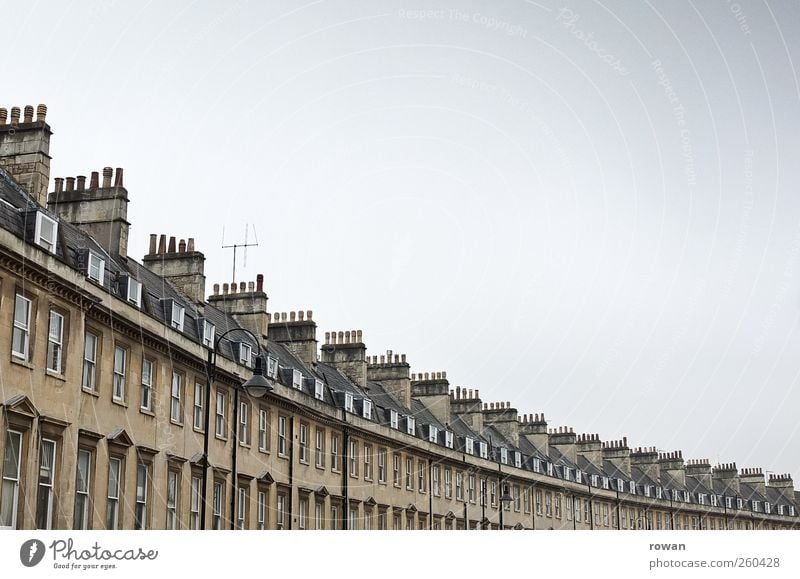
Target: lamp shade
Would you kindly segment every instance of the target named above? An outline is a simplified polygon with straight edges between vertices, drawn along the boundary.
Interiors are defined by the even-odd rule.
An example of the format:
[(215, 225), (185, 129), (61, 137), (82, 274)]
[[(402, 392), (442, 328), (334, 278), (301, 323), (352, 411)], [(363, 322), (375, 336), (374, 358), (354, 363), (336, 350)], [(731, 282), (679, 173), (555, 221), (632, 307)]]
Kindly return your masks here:
[(252, 377), (245, 382), (242, 386), (247, 393), (256, 398), (261, 398), (268, 392), (273, 390), (272, 386), (264, 376), (263, 369), (263, 363), (262, 358), (260, 355), (256, 357), (255, 366)]

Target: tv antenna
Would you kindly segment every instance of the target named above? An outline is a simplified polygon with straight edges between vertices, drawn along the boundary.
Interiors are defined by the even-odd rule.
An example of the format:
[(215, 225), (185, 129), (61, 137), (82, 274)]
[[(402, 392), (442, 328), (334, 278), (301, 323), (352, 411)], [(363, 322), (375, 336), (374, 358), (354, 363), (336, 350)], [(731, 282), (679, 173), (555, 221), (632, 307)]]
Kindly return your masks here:
[(246, 266), (247, 254), (247, 247), (259, 246), (256, 232), (255, 225), (251, 226), (253, 227), (254, 242), (249, 242), (249, 235), (250, 225), (246, 224), (245, 226), (244, 243), (236, 243), (225, 245), (225, 230), (223, 225), (222, 240), (222, 248), (225, 249), (233, 248), (232, 281), (235, 285), (236, 281), (237, 249), (242, 247), (244, 251), (243, 261), (243, 265)]

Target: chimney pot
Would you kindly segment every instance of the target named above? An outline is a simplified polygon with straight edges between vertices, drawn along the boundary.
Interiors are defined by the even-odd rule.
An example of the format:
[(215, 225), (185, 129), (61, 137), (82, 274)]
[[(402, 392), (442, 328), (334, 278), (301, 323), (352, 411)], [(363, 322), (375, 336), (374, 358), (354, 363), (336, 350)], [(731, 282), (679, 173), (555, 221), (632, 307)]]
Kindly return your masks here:
[(363, 341), (363, 334), (362, 330), (357, 330), (356, 334), (357, 336), (357, 341), (360, 343), (364, 342)]
[(187, 245), (187, 251), (190, 252), (194, 252), (195, 250), (195, 239), (193, 238), (188, 238)]
[(248, 284), (248, 292), (253, 292), (255, 289), (255, 282), (251, 281), (249, 281)]
[(0, 125), (4, 125), (7, 124), (8, 115), (8, 111), (4, 108), (0, 108)]
[(181, 253), (185, 253), (186, 251), (186, 243), (184, 239), (180, 239), (178, 246), (178, 252)]
[(237, 286), (235, 282), (232, 282), (230, 285), (230, 292), (231, 294), (235, 294), (237, 291)]
[(99, 173), (96, 171), (92, 171), (91, 174), (90, 183), (89, 188), (92, 190), (99, 188)]
[(166, 236), (165, 234), (161, 234), (159, 238), (158, 254), (162, 254), (166, 253)]
[(220, 284), (216, 283), (214, 284), (213, 285), (213, 295), (218, 295), (219, 293), (220, 288)]
[(300, 321), (304, 321), (304, 317), (305, 317), (304, 311), (301, 310), (297, 312), (299, 322)]
[(240, 282), (239, 289), (240, 292), (244, 293), (246, 290), (246, 282)]
[(104, 167), (103, 172), (103, 188), (111, 188), (111, 183), (113, 171), (112, 167)]
[(176, 251), (176, 240), (175, 236), (170, 236), (169, 240), (168, 249), (168, 253), (175, 253)]
[(263, 281), (264, 277), (263, 274), (258, 274), (256, 277), (256, 290), (259, 292), (263, 292)]
[(114, 186), (117, 187), (123, 187), (123, 169), (121, 168), (117, 168), (116, 171)]
[(25, 123), (29, 123), (33, 122), (33, 117), (34, 111), (33, 106), (27, 104), (24, 108), (24, 121)]
[(479, 390), (477, 388), (475, 391), (475, 398), (478, 399), (480, 398), (479, 394)]
[(223, 295), (227, 295), (229, 291), (229, 285), (228, 283), (224, 283), (223, 286)]
[(311, 310), (307, 310), (306, 313), (306, 319), (310, 321), (312, 320), (313, 315), (313, 311)]
[(155, 234), (151, 234), (149, 240), (149, 254), (152, 255), (156, 253), (157, 243), (157, 235)]
[(37, 107), (37, 119), (35, 119), (39, 122), (45, 122), (47, 113), (47, 106), (44, 104), (39, 104)]
[(289, 320), (293, 322), (295, 321), (295, 319), (296, 315), (294, 311), (290, 311), (292, 312), (289, 312)]
[(80, 191), (84, 191), (85, 189), (85, 185), (86, 177), (84, 176), (77, 176), (77, 190)]
[[(54, 179), (55, 183), (55, 192), (60, 194), (63, 190), (63, 178), (56, 178)], [(0, 124), (5, 124), (2, 120), (0, 117)]]
[(18, 107), (12, 107), (11, 110), (11, 125), (15, 125), (19, 124), (20, 116), (20, 108)]

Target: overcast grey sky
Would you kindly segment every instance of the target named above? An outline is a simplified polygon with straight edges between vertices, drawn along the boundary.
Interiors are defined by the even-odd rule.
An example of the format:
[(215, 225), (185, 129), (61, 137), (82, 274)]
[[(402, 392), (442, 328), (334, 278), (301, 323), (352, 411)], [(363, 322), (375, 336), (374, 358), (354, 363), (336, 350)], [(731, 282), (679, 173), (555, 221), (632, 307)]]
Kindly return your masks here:
[(255, 224), (260, 246), (250, 251), (237, 279), (250, 280), (263, 271), (272, 311), (312, 308), (322, 331), (362, 329), (370, 353), (407, 353), (414, 372), (446, 370), (451, 384), (480, 389), (485, 401), (510, 401), (521, 413), (545, 412), (552, 426), (569, 425), (576, 430), (702, 458), (800, 475), (798, 307), (800, 303), (800, 90), (795, 64), (800, 63), (800, 8), (794, 0), (743, 1), (483, 2), (121, 2), (97, 0), (90, 2), (0, 2), (4, 21), (3, 106), (46, 103), (53, 132), (53, 176), (84, 175), (108, 165), (124, 167), (130, 196), (131, 255), (142, 258), (150, 232), (195, 238), (207, 258), (208, 287), (231, 279), (231, 253), (220, 249), (224, 225), (227, 242), (242, 240), (246, 223)]

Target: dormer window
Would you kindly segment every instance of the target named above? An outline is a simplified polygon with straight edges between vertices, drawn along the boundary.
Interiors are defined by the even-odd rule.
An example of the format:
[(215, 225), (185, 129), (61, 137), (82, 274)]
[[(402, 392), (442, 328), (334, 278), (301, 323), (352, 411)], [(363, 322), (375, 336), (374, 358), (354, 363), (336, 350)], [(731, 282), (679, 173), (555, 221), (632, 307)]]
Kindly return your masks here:
[(687, 490), (683, 492), (684, 502), (689, 503), (690, 501), (690, 494)]
[(764, 505), (764, 509), (766, 514), (771, 514), (771, 505), (769, 502), (765, 502)]
[(407, 433), (411, 435), (415, 435), (416, 431), (415, 418), (409, 416), (407, 419), (406, 423), (407, 429)]
[(621, 491), (619, 492), (624, 492), (624, 483), (623, 479), (619, 478), (617, 480), (616, 490)]
[(95, 253), (89, 252), (88, 257), (87, 277), (92, 280), (103, 286), (105, 270), (105, 261)]
[(452, 449), (454, 446), (454, 436), (452, 431), (445, 431), (445, 444), (446, 448), (448, 448)]
[(363, 401), (362, 416), (363, 418), (371, 420), (372, 418), (372, 402), (366, 399)]
[(570, 480), (571, 476), (571, 470), (568, 466), (563, 466), (562, 471), (563, 476), (564, 480)]
[(37, 212), (35, 228), (35, 243), (49, 252), (55, 253), (58, 225), (56, 221), (41, 212)]
[(398, 411), (394, 410), (390, 410), (390, 427), (393, 429), (398, 429), (399, 427), (399, 415)]
[[(658, 499), (662, 499), (662, 488), (660, 487), (656, 487), (656, 496)], [(716, 497), (712, 496), (712, 504), (715, 504), (715, 498)]]
[(501, 448), (500, 451), (500, 459), (502, 464), (508, 464), (508, 450), (505, 448)]
[(650, 485), (644, 485), (644, 493), (645, 497), (650, 497)]
[(320, 379), (315, 379), (315, 398), (319, 400), (323, 400), (324, 396), (324, 384)]
[(549, 462), (547, 464), (547, 474), (550, 476), (554, 476), (554, 468), (553, 463)]
[(514, 455), (514, 464), (516, 468), (522, 468), (522, 457), (520, 452), (515, 450)]
[(205, 347), (212, 348), (214, 347), (215, 337), (215, 325), (207, 320), (204, 320), (203, 325), (203, 344)]
[(592, 475), (591, 476), (591, 486), (596, 487), (599, 485), (598, 476), (599, 475), (594, 474)]
[(345, 410), (349, 412), (354, 412), (354, 398), (352, 393), (346, 392), (345, 395)]
[(277, 379), (279, 364), (277, 358), (268, 355), (267, 364), (267, 373), (268, 377), (273, 379)]
[(480, 442), (479, 445), (479, 454), (481, 458), (488, 459), (488, 444), (485, 442)]
[(604, 476), (602, 478), (602, 485), (603, 489), (609, 489), (609, 481), (608, 477)]
[(239, 363), (240, 363), (246, 366), (250, 366), (252, 359), (252, 346), (249, 344), (243, 342), (239, 344)]
[(789, 508), (790, 517), (791, 516), (795, 516), (795, 510), (794, 506), (790, 505)]
[(778, 514), (782, 516), (784, 515), (784, 506), (782, 505), (778, 505)]
[(730, 497), (725, 497), (725, 500), (726, 508), (730, 509), (731, 507), (732, 509), (732, 498)]
[(428, 441), (434, 443), (436, 443), (438, 438), (438, 430), (436, 426), (432, 425), (428, 425)]
[(717, 496), (712, 494), (710, 497), (711, 505), (715, 507), (717, 506)]
[(302, 390), (303, 378), (303, 374), (298, 370), (293, 368), (292, 373), (292, 387), (298, 390)]
[(171, 326), (177, 330), (182, 332), (184, 328), (184, 324), (185, 308), (173, 300), (172, 302), (171, 315)]
[(629, 484), (629, 493), (635, 495), (636, 493), (636, 484), (634, 481), (630, 481)]
[(752, 503), (752, 508), (753, 512), (759, 512), (760, 505), (760, 501), (753, 500)]
[(465, 447), (466, 453), (470, 455), (474, 455), (474, 441), (475, 440), (470, 437), (466, 437), (465, 440)]
[(541, 472), (541, 462), (539, 458), (534, 458), (533, 463), (533, 468), (534, 472), (539, 473)]
[(578, 470), (576, 470), (576, 475), (575, 479), (577, 483), (582, 483), (583, 479), (583, 475), (582, 471)]
[(131, 303), (137, 307), (141, 307), (142, 289), (142, 283), (132, 277), (128, 277), (127, 284), (127, 301)]
[(737, 508), (738, 510), (742, 510), (744, 507), (744, 501), (740, 498), (738, 498), (737, 501)]

